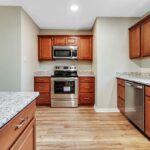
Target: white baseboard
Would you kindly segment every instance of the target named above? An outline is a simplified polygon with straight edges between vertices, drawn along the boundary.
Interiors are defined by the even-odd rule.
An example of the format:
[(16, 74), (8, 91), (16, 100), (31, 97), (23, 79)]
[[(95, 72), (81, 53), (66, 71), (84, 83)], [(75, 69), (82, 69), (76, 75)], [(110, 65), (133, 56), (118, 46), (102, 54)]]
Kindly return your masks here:
[(98, 108), (95, 106), (94, 105), (95, 112), (119, 112), (118, 108)]

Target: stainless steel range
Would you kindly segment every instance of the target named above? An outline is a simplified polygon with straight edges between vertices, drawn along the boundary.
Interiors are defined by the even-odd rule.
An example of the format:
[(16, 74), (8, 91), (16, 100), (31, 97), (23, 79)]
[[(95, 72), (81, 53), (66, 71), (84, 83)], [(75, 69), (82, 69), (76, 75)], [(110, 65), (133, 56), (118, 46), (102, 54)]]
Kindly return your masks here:
[(54, 74), (51, 79), (52, 83), (51, 84), (51, 107), (78, 107), (78, 81), (77, 68), (74, 66), (56, 66), (54, 70)]

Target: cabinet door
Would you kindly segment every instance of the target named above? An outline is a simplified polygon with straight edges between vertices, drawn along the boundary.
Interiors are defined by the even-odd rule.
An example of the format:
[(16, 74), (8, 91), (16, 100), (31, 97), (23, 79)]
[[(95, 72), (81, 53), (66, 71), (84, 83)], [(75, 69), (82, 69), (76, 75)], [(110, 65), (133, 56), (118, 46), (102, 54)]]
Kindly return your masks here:
[(79, 105), (94, 105), (94, 93), (80, 93), (79, 96)]
[(140, 25), (136, 26), (130, 29), (129, 32), (129, 39), (130, 41), (129, 40), (130, 48), (130, 57), (131, 59), (140, 57), (141, 53), (140, 46)]
[(78, 59), (81, 60), (92, 60), (92, 37), (80, 37), (79, 46), (78, 55)]
[(66, 45), (78, 45), (78, 37), (66, 37)]
[(150, 97), (146, 97), (145, 102), (145, 131), (146, 135), (150, 137)]
[(66, 37), (61, 36), (59, 37), (53, 37), (53, 45), (58, 46), (62, 46), (66, 45)]
[(39, 97), (36, 99), (36, 104), (40, 106), (45, 105), (49, 105), (50, 107), (50, 94), (48, 93), (40, 93)]
[(34, 150), (36, 149), (35, 142), (35, 120), (34, 118), (25, 130), (14, 144), (10, 149), (11, 150)]
[(149, 19), (148, 19), (142, 23), (141, 28), (141, 48), (142, 56), (150, 56), (150, 16)]
[(52, 60), (52, 42), (51, 38), (47, 37), (39, 37), (38, 41), (39, 39), (38, 43), (39, 41), (38, 50), (38, 54), (39, 60)]

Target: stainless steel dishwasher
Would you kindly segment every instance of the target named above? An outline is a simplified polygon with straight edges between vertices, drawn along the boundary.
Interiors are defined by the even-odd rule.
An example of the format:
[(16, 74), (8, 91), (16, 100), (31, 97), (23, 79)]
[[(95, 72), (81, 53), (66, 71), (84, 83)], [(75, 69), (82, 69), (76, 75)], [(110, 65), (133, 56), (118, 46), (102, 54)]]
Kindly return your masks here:
[(130, 82), (126, 81), (125, 84), (125, 113), (128, 119), (136, 126), (142, 131), (144, 132), (144, 86), (140, 84), (132, 82)]

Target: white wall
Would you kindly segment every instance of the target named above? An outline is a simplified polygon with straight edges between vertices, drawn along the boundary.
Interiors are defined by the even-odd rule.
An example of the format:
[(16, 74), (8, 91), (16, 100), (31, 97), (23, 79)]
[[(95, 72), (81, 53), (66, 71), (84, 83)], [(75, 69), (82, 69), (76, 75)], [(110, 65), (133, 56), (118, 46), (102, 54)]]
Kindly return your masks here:
[(21, 67), (21, 20), (21, 11), (20, 13), (21, 8), (19, 7), (0, 6), (0, 91), (16, 91), (20, 90), (21, 72), (20, 73)]
[(38, 40), (37, 36), (39, 33), (39, 29), (38, 27), (33, 21), (26, 13), (22, 8), (21, 15), (21, 63), (21, 91), (33, 91), (34, 83), (34, 72), (38, 70), (38, 64), (39, 66), (38, 59), (38, 50), (37, 52), (38, 46)]
[[(58, 66), (62, 65), (60, 66), (67, 65), (73, 65), (77, 66), (78, 70), (91, 70), (92, 68), (92, 63), (89, 61), (83, 61), (67, 60), (58, 60), (54, 61), (50, 61), (40, 62), (39, 69), (40, 70), (53, 70), (54, 66)], [(76, 30), (61, 30), (47, 29), (43, 29), (41, 30), (40, 31), (40, 35), (92, 35), (92, 31), (90, 30), (78, 30), (80, 31)]]
[(129, 48), (128, 29), (133, 23), (137, 21), (137, 18), (97, 18), (97, 20), (95, 24), (93, 32), (94, 34), (94, 58), (95, 62), (93, 62), (93, 70), (96, 74), (97, 79), (96, 86), (96, 106), (97, 108), (106, 109), (116, 109), (117, 107), (117, 91), (116, 76), (116, 72), (137, 71), (137, 72), (141, 71), (140, 66), (141, 65), (139, 61), (133, 61), (129, 59)]

